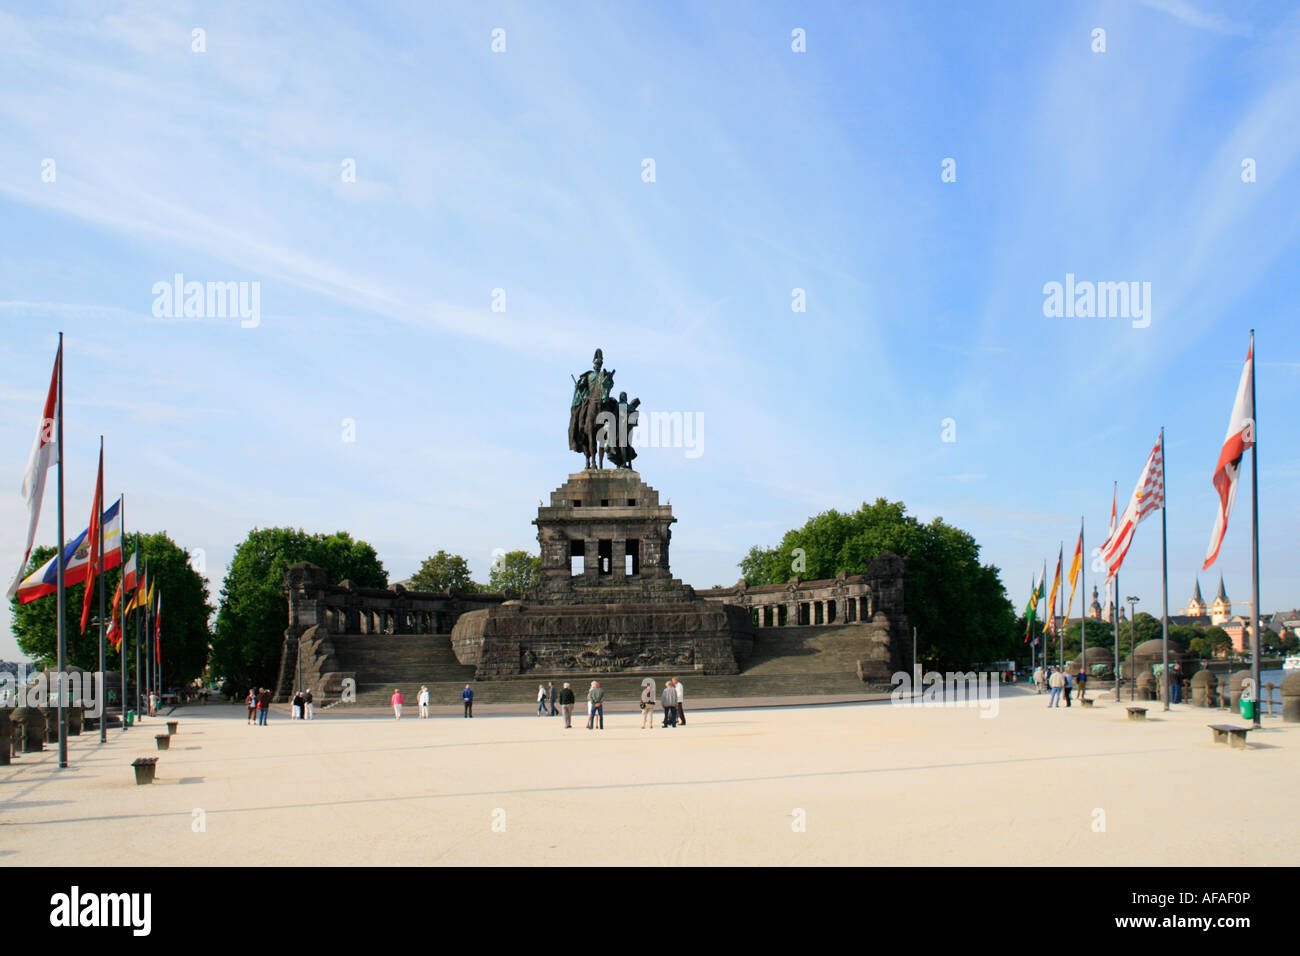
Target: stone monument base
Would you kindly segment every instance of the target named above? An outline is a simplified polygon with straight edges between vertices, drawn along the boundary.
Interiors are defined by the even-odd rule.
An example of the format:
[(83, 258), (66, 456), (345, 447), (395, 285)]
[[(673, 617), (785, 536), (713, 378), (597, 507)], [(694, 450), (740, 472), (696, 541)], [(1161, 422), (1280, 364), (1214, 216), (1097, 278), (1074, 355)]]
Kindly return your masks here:
[(513, 602), (464, 614), (457, 622), (451, 636), (454, 653), (461, 664), (475, 667), (475, 679), (487, 680), (560, 673), (605, 674), (629, 671), (677, 673), (687, 671), (709, 675), (736, 675), (753, 648), (754, 629), (746, 609), (697, 601), (678, 603), (600, 605), (531, 606)]

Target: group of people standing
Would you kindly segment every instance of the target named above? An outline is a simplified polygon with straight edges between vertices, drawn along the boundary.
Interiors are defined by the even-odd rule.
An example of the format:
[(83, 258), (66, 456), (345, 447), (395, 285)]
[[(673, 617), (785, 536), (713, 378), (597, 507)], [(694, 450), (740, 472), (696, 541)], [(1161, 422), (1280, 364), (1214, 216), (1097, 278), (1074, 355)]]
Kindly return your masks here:
[[(429, 717), (430, 693), (427, 686), (422, 686), (417, 696), (417, 704), (419, 711), (419, 717), (423, 719)], [(461, 694), (465, 718), (472, 718), (472, 708), (474, 696), (474, 692), (471, 686), (467, 684)], [(395, 688), (390, 700), (395, 719), (400, 719), (404, 701), (404, 697), (399, 688)]]
[(265, 688), (254, 688), (249, 690), (245, 700), (248, 713), (247, 723), (251, 725), (255, 722), (260, 726), (267, 725), (272, 696), (271, 692)]
[[(663, 707), (663, 727), (674, 727), (685, 724), (684, 707), (684, 686), (678, 678), (671, 678), (665, 686), (661, 697), (657, 696), (654, 681), (647, 678), (642, 687), (640, 703), (643, 718), (642, 729), (653, 726), (657, 703)], [(538, 684), (536, 716), (563, 716), (565, 729), (571, 729), (571, 719), (576, 697), (570, 683), (565, 681), (559, 691), (552, 682), (544, 685)], [(592, 680), (587, 695), (588, 729), (603, 729), (604, 705), (607, 693), (598, 680)]]
[(1085, 671), (1081, 671), (1077, 676), (1072, 675), (1063, 667), (1039, 666), (1032, 674), (1037, 693), (1050, 693), (1048, 707), (1059, 707), (1063, 695), (1066, 708), (1070, 707), (1072, 694), (1077, 687), (1080, 701), (1085, 698), (1087, 676)]
[(309, 720), (313, 719), (313, 705), (314, 699), (310, 687), (304, 691), (299, 691), (292, 700), (292, 719), (304, 719)]
[[(666, 683), (659, 701), (663, 709), (663, 722), (660, 726), (676, 728), (678, 724), (685, 725), (684, 704), (684, 684), (677, 678), (671, 678)], [(655, 689), (653, 681), (647, 680), (642, 686), (641, 703), (643, 716), (642, 729), (646, 729), (647, 725), (653, 727), (655, 704)]]

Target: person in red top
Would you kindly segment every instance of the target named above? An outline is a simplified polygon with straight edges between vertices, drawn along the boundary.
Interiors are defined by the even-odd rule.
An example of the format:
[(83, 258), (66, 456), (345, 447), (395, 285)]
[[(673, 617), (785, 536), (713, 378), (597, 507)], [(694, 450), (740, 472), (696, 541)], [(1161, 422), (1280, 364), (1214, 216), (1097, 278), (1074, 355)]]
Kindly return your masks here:
[(393, 707), (395, 719), (400, 719), (401, 715), (401, 710), (403, 702), (403, 697), (399, 689), (395, 689), (390, 701)]

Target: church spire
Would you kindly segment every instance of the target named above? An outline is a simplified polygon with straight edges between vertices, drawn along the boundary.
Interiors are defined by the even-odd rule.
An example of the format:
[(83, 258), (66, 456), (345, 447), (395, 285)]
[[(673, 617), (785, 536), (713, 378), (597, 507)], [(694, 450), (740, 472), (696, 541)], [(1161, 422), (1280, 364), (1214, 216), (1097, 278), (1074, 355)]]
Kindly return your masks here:
[(1225, 591), (1223, 578), (1221, 573), (1218, 591), (1216, 597), (1216, 601), (1220, 601), (1226, 604), (1230, 603)]
[(1201, 590), (1199, 584), (1199, 575), (1196, 580), (1195, 588), (1192, 600), (1196, 605), (1203, 605), (1204, 603), (1201, 593)]

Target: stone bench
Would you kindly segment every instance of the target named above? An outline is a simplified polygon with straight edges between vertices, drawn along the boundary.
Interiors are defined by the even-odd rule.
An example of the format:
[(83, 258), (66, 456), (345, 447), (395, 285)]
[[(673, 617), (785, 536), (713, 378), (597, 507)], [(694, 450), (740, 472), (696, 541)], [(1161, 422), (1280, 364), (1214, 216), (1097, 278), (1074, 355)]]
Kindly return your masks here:
[(1131, 706), (1126, 708), (1129, 720), (1138, 720), (1142, 721), (1146, 720), (1147, 708)]
[(1212, 724), (1207, 726), (1212, 730), (1214, 743), (1229, 742), (1232, 749), (1246, 749), (1247, 732), (1255, 728), (1224, 724)]
[(158, 757), (142, 757), (134, 760), (131, 765), (135, 772), (136, 785), (150, 784), (154, 781)]

